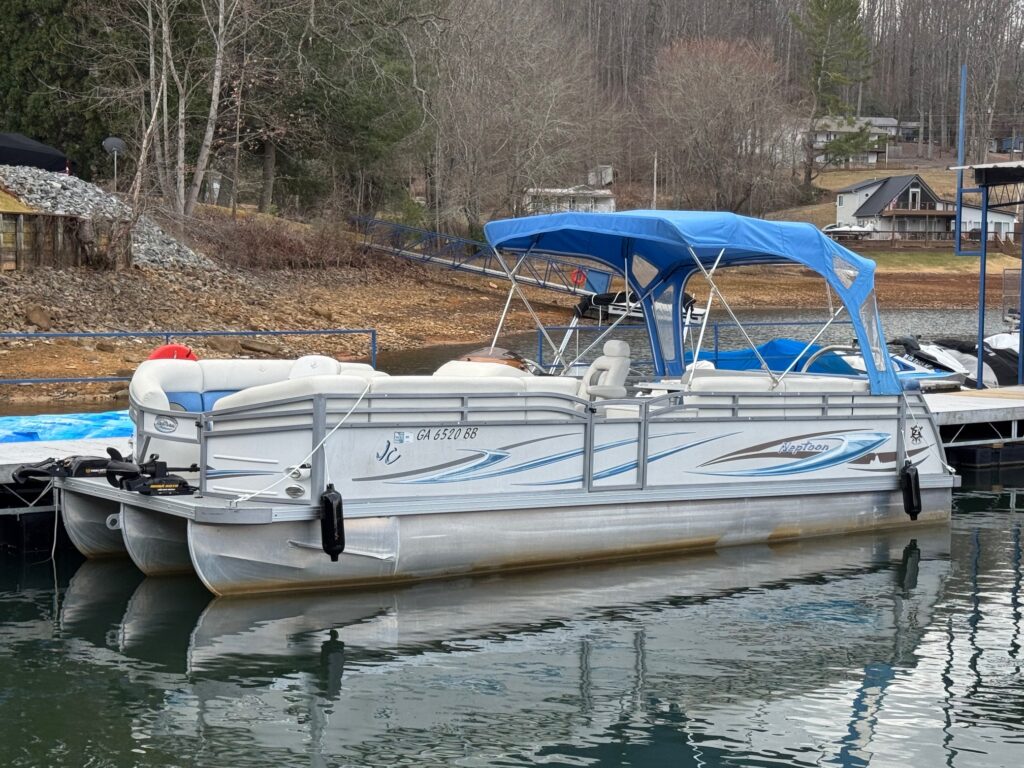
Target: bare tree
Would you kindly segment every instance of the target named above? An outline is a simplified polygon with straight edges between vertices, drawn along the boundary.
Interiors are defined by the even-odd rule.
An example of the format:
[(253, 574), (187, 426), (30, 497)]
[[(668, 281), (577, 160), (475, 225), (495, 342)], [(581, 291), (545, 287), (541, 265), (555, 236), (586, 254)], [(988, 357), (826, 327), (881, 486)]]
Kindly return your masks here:
[(523, 0), (454, 0), (447, 5), (446, 16), (454, 21), (443, 30), (436, 41), (433, 83), (425, 102), (434, 135), (430, 168), (433, 203), (439, 220), (461, 223), (476, 231), (493, 212), (517, 212), (525, 186), (580, 183), (599, 148), (583, 140), (591, 135), (594, 97), (590, 64), (579, 50), (566, 43), (565, 37), (543, 6)]
[(791, 199), (793, 188), (789, 172), (793, 147), (793, 126), (788, 117), (780, 67), (766, 49), (745, 41), (678, 42), (661, 53), (645, 86), (645, 108), (640, 120), (658, 154), (660, 171), (668, 183), (662, 186), (675, 207), (720, 209), (759, 214)]

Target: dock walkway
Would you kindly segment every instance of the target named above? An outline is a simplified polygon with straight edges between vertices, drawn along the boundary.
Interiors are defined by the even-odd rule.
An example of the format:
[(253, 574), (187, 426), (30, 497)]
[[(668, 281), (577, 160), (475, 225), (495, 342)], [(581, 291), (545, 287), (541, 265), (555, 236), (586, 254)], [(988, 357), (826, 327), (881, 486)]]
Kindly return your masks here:
[(925, 398), (940, 428), (943, 443), (946, 448), (969, 447), (1003, 448), (1006, 444), (1024, 441), (1024, 386), (1010, 386), (995, 389), (969, 390), (926, 394)]

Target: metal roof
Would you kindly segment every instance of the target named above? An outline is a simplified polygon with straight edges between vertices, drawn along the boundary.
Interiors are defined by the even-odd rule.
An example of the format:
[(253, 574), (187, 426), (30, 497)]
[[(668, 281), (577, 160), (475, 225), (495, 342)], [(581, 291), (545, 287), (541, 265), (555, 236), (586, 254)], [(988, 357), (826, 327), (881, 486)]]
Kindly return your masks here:
[(899, 195), (916, 180), (937, 200), (940, 199), (918, 174), (888, 177), (879, 189), (874, 192), (858, 209), (854, 215), (858, 217), (876, 216), (882, 212), (889, 203)]
[(988, 209), (1014, 207), (1024, 202), (1024, 161), (1018, 160), (1008, 162), (955, 166), (949, 169), (960, 171), (969, 170), (973, 171), (975, 185), (988, 189)]
[(1018, 168), (1024, 170), (1024, 160), (1011, 161), (992, 163), (957, 166), (948, 167), (948, 170), (963, 170), (984, 169), (1007, 168)]
[(883, 183), (886, 179), (878, 179), (874, 179), (858, 182), (834, 191), (836, 194), (840, 194), (854, 192), (869, 186)]

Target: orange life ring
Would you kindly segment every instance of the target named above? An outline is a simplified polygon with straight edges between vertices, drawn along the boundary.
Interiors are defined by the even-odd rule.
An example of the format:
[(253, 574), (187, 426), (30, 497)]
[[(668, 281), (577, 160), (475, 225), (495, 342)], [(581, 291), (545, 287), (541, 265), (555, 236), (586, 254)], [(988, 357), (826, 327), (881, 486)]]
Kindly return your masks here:
[(160, 359), (173, 359), (196, 360), (198, 359), (193, 350), (187, 346), (180, 344), (167, 344), (155, 348), (150, 354), (147, 359), (151, 360)]
[(575, 268), (570, 275), (570, 279), (575, 286), (581, 286), (585, 284), (587, 280), (586, 272), (580, 268)]

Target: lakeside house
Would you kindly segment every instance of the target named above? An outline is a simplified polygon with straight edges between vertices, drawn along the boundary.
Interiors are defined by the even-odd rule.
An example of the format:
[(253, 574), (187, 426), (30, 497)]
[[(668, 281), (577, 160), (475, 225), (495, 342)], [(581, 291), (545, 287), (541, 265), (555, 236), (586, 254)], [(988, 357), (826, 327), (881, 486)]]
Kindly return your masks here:
[[(956, 204), (938, 196), (918, 174), (912, 174), (874, 179), (855, 183), (837, 191), (836, 206), (836, 223), (841, 226), (857, 225), (872, 230), (869, 239), (950, 239), (953, 234)], [(988, 236), (1010, 241), (1014, 239), (1015, 214), (989, 209), (988, 214)], [(981, 228), (981, 207), (964, 204), (962, 230), (965, 235)]]
[(815, 163), (826, 163), (832, 160), (825, 148), (827, 144), (846, 135), (866, 130), (874, 145), (862, 153), (850, 157), (844, 164), (851, 165), (876, 165), (886, 159), (886, 147), (889, 140), (897, 137), (898, 122), (892, 118), (857, 118), (825, 117), (816, 122), (813, 134), (813, 148), (820, 153), (815, 156)]
[(523, 206), (526, 213), (531, 214), (569, 212), (612, 212), (616, 210), (614, 193), (607, 189), (597, 189), (591, 186), (582, 184), (566, 188), (530, 188), (524, 191)]

